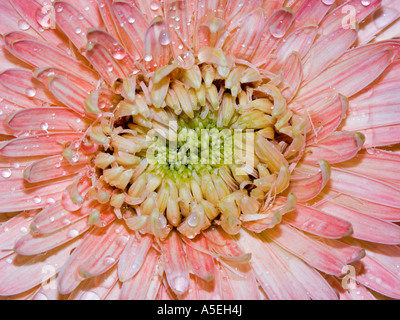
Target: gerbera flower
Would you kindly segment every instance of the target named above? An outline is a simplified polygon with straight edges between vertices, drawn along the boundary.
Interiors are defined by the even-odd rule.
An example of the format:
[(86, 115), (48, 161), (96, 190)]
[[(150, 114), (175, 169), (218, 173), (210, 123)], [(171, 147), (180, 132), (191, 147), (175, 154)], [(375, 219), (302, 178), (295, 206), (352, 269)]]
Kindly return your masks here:
[(159, 0), (118, 1), (106, 0), (0, 0), (2, 34), (0, 88), (1, 103), (0, 190), (0, 295), (13, 299), (369, 299), (385, 296), (400, 299), (400, 226), (400, 196), (398, 166), (400, 159), (396, 144), (400, 142), (399, 101), (400, 42), (394, 38), (399, 35), (398, 0)]

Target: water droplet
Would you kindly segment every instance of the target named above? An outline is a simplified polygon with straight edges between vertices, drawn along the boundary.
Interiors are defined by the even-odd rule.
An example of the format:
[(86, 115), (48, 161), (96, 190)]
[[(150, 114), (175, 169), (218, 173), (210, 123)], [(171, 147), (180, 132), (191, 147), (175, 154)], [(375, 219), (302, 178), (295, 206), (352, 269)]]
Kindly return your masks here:
[(75, 237), (79, 235), (79, 232), (77, 230), (73, 229), (68, 232), (68, 236), (72, 238), (73, 237)]
[(85, 17), (81, 14), (78, 15), (78, 20), (83, 20), (84, 18)]
[(192, 213), (188, 218), (187, 221), (189, 226), (194, 227), (196, 227), (197, 226), (199, 222), (198, 215), (196, 213)]
[(369, 6), (371, 2), (370, 0), (362, 0), (361, 2), (363, 6)]
[(12, 173), (11, 169), (7, 168), (8, 169), (3, 169), (1, 172), (1, 176), (4, 178), (8, 178), (10, 177)]
[(159, 5), (155, 2), (152, 2), (150, 5), (150, 9), (154, 11), (158, 10), (159, 9)]
[(21, 20), (18, 22), (18, 26), (20, 30), (25, 31), (29, 29), (30, 27), (30, 26), (25, 20)]
[(118, 47), (114, 49), (113, 53), (113, 57), (117, 60), (121, 60), (125, 58), (126, 56), (126, 52), (122, 47)]
[(331, 5), (337, 0), (322, 0), (323, 3), (327, 5)]
[(85, 11), (89, 11), (90, 7), (89, 6), (85, 6), (84, 9)]
[(187, 291), (189, 284), (188, 280), (186, 278), (182, 277), (176, 277), (173, 282), (174, 282), (174, 288), (176, 293), (183, 293)]
[(133, 24), (135, 21), (136, 20), (132, 17), (128, 17), (127, 21), (128, 19), (128, 23)]
[(72, 222), (68, 219), (66, 218), (65, 219), (64, 218), (62, 222), (64, 225), (68, 225)]
[(76, 28), (75, 31), (76, 34), (80, 34), (82, 31), (82, 29), (80, 28)]
[(170, 44), (171, 40), (170, 34), (166, 31), (164, 31), (160, 33), (159, 40), (160, 44), (165, 46)]
[(37, 204), (39, 204), (42, 200), (40, 196), (35, 196), (33, 199), (33, 201)]
[(105, 265), (110, 265), (114, 263), (115, 262), (115, 258), (111, 257), (112, 256), (108, 256), (106, 257), (105, 257), (104, 261), (103, 261)]
[(47, 132), (48, 127), (48, 123), (46, 122), (44, 122), (40, 124), (41, 129)]
[(148, 62), (152, 60), (152, 55), (151, 54), (147, 54), (144, 56), (144, 60), (147, 62)]
[(25, 227), (21, 227), (20, 230), (20, 232), (24, 234), (28, 233), (28, 229)]
[(29, 97), (34, 97), (36, 94), (36, 89), (32, 87), (28, 88), (25, 91), (26, 95)]

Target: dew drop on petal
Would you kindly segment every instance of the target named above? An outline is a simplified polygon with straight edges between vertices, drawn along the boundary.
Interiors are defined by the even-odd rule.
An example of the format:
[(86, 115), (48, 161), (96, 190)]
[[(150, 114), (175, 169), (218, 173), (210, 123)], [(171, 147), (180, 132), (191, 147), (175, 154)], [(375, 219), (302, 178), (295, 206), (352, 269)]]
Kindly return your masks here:
[(165, 46), (170, 44), (171, 40), (170, 34), (166, 31), (162, 31), (164, 32), (161, 32), (159, 37), (159, 41), (161, 45)]
[(8, 169), (3, 169), (1, 172), (1, 176), (4, 178), (8, 178), (10, 177), (12, 173), (11, 169), (7, 168)]
[(363, 6), (369, 6), (371, 2), (370, 0), (362, 0), (361, 3)]
[(147, 62), (148, 62), (152, 60), (152, 55), (151, 54), (147, 54), (144, 56), (144, 60)]
[(115, 59), (117, 60), (121, 60), (125, 58), (126, 56), (126, 52), (123, 48), (119, 47), (118, 46), (115, 50), (114, 48), (113, 54), (112, 54)]
[(331, 5), (337, 0), (322, 0), (323, 3), (327, 5)]
[(39, 196), (35, 196), (33, 199), (34, 202), (38, 204), (42, 201), (41, 197)]
[(28, 233), (28, 229), (25, 227), (21, 227), (20, 230), (21, 233), (24, 234)]
[(114, 263), (115, 262), (115, 258), (111, 257), (112, 256), (108, 256), (104, 258), (103, 263), (106, 265), (110, 265)]
[(152, 2), (150, 5), (150, 9), (154, 11), (158, 10), (159, 9), (159, 5), (155, 2)]
[(30, 27), (30, 25), (24, 20), (20, 20), (18, 23), (18, 28), (23, 31), (25, 31), (29, 29)]
[(128, 19), (128, 23), (133, 24), (135, 21), (136, 20), (132, 17), (128, 17), (127, 21)]
[(48, 127), (48, 123), (46, 122), (44, 122), (40, 124), (40, 126), (42, 130), (47, 131)]
[(77, 230), (73, 229), (68, 232), (68, 236), (72, 238), (78, 236), (79, 234), (79, 232)]
[(36, 94), (36, 89), (32, 87), (28, 88), (25, 91), (26, 95), (29, 97), (34, 97)]
[(80, 34), (82, 31), (82, 29), (80, 28), (76, 28), (75, 31), (76, 34)]

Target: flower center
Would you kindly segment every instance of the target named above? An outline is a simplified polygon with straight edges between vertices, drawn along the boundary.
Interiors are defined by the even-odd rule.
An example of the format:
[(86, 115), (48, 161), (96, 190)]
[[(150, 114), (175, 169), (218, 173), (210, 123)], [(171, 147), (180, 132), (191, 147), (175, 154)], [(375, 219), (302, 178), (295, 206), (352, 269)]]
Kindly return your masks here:
[(123, 218), (131, 229), (152, 234), (162, 239), (174, 228), (187, 237), (192, 238), (215, 222), (230, 234), (236, 234), (244, 221), (257, 214), (266, 214), (274, 203), (275, 197), (288, 187), (290, 176), (290, 164), (298, 161), (304, 147), (306, 119), (288, 109), (285, 100), (277, 88), (253, 66), (236, 65), (217, 48), (201, 48), (196, 58), (192, 56), (189, 63), (183, 64), (179, 60), (144, 77), (135, 76), (131, 79), (117, 80), (107, 107), (99, 107), (101, 92), (92, 92), (87, 101), (87, 109), (96, 113), (103, 108), (103, 112), (88, 130), (88, 139), (98, 147), (93, 157), (94, 183), (88, 194), (91, 198), (112, 206), (118, 218)]

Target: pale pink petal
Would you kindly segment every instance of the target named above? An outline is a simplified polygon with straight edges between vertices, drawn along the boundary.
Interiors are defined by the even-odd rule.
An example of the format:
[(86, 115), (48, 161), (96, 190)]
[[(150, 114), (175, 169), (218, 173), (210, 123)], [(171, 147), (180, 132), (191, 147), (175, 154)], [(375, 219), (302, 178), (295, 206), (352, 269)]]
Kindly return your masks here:
[(164, 264), (164, 268), (166, 276), (169, 286), (175, 294), (179, 295), (184, 293), (188, 290), (189, 282), (189, 274), (186, 255), (183, 246), (182, 241), (176, 231), (172, 231), (169, 235), (167, 239), (162, 242), (161, 246), (162, 260)]
[(159, 255), (153, 248), (148, 253), (144, 262), (145, 267), (140, 268), (139, 272), (135, 276), (128, 280), (124, 282), (122, 286), (121, 291), (119, 298), (122, 300), (136, 300), (153, 299), (155, 298), (154, 291), (158, 291), (161, 281)]
[(4, 86), (0, 84), (0, 96), (1, 98), (6, 100), (13, 104), (14, 104), (23, 108), (28, 108), (37, 107), (41, 106), (42, 103), (38, 100), (30, 98), (25, 94), (21, 94), (9, 89)]
[(135, 276), (142, 266), (144, 262), (148, 252), (153, 244), (153, 237), (146, 235), (143, 236), (139, 239), (132, 235), (129, 241), (121, 255), (118, 264), (118, 276), (120, 281), (124, 282)]
[(42, 283), (46, 284), (47, 280), (56, 274), (68, 259), (70, 252), (80, 244), (81, 239), (76, 239), (76, 240), (48, 252), (43, 255), (29, 256), (25, 256), (13, 254), (0, 260), (1, 271), (0, 280), (0, 295), (11, 295), (23, 292)]
[(209, 248), (207, 240), (204, 236), (199, 236), (191, 240), (185, 238), (186, 247), (186, 251), (188, 262), (196, 276), (207, 281), (213, 280), (215, 272), (215, 268), (214, 261), (211, 255), (207, 254)]
[[(76, 131), (85, 130), (88, 126), (88, 122), (83, 119), (70, 109), (58, 107), (53, 107), (51, 108), (33, 108), (22, 110), (13, 114), (12, 116), (7, 119), (7, 123), (10, 128), (20, 131), (27, 131), (31, 130), (40, 131), (40, 130), (47, 131)], [(59, 119), (63, 119), (63, 121), (59, 121)]]
[(318, 26), (320, 22), (326, 14), (330, 9), (334, 1), (307, 0), (300, 2), (300, 7), (296, 10), (294, 18), (294, 22), (291, 29), (298, 29), (304, 26), (313, 24)]
[(72, 132), (65, 132), (61, 133), (38, 134), (33, 136), (28, 136), (24, 137), (16, 138), (4, 144), (0, 148), (0, 154), (9, 157), (24, 157), (52, 155), (59, 154), (63, 151), (63, 147), (62, 143), (70, 142), (74, 140), (78, 139), (82, 137), (82, 133)]
[(359, 151), (363, 147), (364, 137), (360, 133), (356, 133), (347, 131), (336, 131), (326, 138), (313, 144), (312, 144), (305, 149), (304, 157), (304, 161), (309, 162), (315, 162), (320, 159), (326, 160), (327, 162), (332, 164), (346, 161), (354, 157)]
[(90, 22), (92, 24), (96, 27), (101, 27), (102, 23), (101, 18), (99, 12), (99, 8), (97, 0), (70, 0), (66, 1), (79, 10)]
[(393, 244), (400, 244), (400, 227), (392, 223), (378, 219), (339, 205), (329, 201), (318, 206), (319, 209), (331, 215), (350, 222), (353, 228), (353, 232), (351, 236), (357, 239), (359, 239), (378, 243)]
[(389, 126), (377, 127), (358, 131), (365, 136), (365, 140), (364, 147), (369, 148), (373, 147), (386, 146), (390, 146), (396, 144), (400, 142), (400, 125), (393, 125)]
[(106, 30), (110, 33), (113, 37), (118, 38), (118, 32), (116, 27), (116, 23), (117, 19), (112, 9), (112, 1), (110, 0), (97, 0), (100, 14)]
[(396, 208), (400, 208), (400, 190), (392, 185), (378, 180), (342, 169), (331, 167), (331, 175), (330, 186), (332, 190), (346, 194), (379, 204), (390, 206)]
[[(355, 280), (344, 278), (341, 282), (336, 278), (332, 276), (327, 276), (326, 279), (331, 287), (336, 291), (339, 297), (339, 300), (376, 300), (370, 291), (366, 289), (363, 285), (357, 284)], [(348, 286), (348, 289), (344, 289), (343, 283), (345, 287)], [(352, 281), (351, 285), (347, 282)]]
[(287, 59), (283, 65), (282, 69), (284, 81), (284, 87), (281, 92), (286, 101), (290, 102), (297, 92), (300, 86), (303, 76), (303, 68), (301, 60), (299, 56), (296, 52), (293, 52)]
[(19, 190), (11, 191), (0, 193), (0, 212), (7, 212), (18, 211), (41, 208), (47, 205), (56, 201), (60, 200), (63, 192), (67, 186), (71, 184), (71, 178), (66, 180), (58, 181), (53, 183), (29, 188), (23, 190)]

